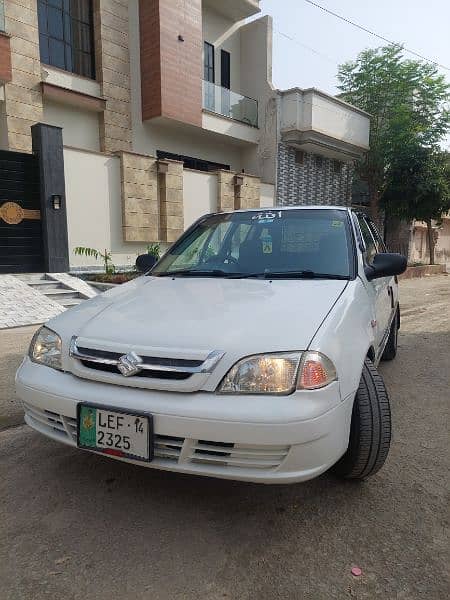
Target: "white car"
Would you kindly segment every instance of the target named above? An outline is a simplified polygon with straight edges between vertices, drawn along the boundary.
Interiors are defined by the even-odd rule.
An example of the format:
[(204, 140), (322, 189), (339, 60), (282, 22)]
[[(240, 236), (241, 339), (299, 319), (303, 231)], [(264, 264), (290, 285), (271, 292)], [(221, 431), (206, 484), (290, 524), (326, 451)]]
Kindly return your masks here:
[(87, 301), (49, 321), (36, 334), (16, 377), (17, 392), (25, 408), (25, 422), (40, 433), (66, 444), (144, 466), (186, 473), (265, 483), (286, 483), (310, 480), (331, 468), (345, 478), (363, 479), (381, 468), (389, 451), (391, 428), (389, 401), (383, 381), (375, 368), (380, 360), (395, 357), (400, 318), (396, 275), (406, 270), (406, 258), (388, 252), (370, 219), (343, 207), (298, 207), (239, 211), (203, 216), (173, 245), (155, 266), (150, 255), (139, 256), (137, 265), (146, 274)]

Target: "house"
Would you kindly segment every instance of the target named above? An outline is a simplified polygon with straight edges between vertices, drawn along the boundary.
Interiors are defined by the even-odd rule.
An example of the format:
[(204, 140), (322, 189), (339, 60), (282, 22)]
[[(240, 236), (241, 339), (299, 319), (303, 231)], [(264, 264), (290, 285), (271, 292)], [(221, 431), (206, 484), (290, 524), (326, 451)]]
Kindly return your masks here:
[(353, 161), (368, 149), (369, 118), (365, 113), (316, 89), (277, 91), (272, 84), (272, 24), (270, 16), (259, 16), (259, 0), (119, 0), (80, 0), (71, 4), (60, 0), (0, 0), (0, 257), (0, 272), (27, 271), (60, 271), (96, 267), (94, 258), (75, 256), (73, 249), (78, 245), (110, 250), (115, 265), (130, 265), (149, 243), (170, 244), (199, 216), (210, 211), (302, 203), (349, 203)]

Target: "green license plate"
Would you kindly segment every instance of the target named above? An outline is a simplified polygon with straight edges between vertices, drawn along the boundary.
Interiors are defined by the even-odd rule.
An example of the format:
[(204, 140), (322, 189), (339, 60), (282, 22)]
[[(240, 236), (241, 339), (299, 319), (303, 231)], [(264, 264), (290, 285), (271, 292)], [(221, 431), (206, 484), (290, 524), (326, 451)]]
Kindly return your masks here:
[(125, 410), (96, 405), (78, 404), (77, 417), (78, 447), (115, 456), (144, 461), (151, 461), (153, 457), (153, 420), (151, 415), (129, 412)]

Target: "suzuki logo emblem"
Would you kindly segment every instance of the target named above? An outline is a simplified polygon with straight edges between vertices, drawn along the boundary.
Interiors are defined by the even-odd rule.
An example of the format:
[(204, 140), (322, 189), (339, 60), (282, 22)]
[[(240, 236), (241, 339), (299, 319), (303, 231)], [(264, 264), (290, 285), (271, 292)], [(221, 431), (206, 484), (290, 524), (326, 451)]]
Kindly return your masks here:
[(136, 353), (132, 351), (120, 357), (118, 361), (117, 367), (121, 374), (126, 377), (132, 376), (137, 374), (141, 369), (142, 360)]

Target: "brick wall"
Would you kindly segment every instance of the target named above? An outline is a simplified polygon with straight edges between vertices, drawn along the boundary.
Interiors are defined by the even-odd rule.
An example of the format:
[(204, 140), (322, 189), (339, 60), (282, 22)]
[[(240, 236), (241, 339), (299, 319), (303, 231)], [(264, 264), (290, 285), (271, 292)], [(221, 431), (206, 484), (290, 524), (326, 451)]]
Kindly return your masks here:
[(131, 150), (132, 137), (130, 76), (130, 63), (128, 35), (128, 0), (94, 0), (94, 26), (96, 69), (96, 79), (101, 85), (102, 95), (106, 100), (106, 110), (100, 114), (100, 140), (101, 150), (105, 152), (123, 151)]
[(278, 149), (277, 200), (277, 204), (282, 206), (297, 205), (350, 205), (353, 173), (353, 165), (348, 163), (337, 163), (333, 160), (308, 153), (299, 153), (293, 148), (284, 143), (280, 143)]
[(11, 60), (11, 81), (5, 87), (5, 105), (6, 125), (8, 148), (16, 151), (31, 152), (32, 147), (30, 126), (42, 120), (42, 98), (40, 88), (41, 79), (37, 11), (36, 0), (5, 0), (4, 4), (5, 16), (5, 29), (10, 34)]

